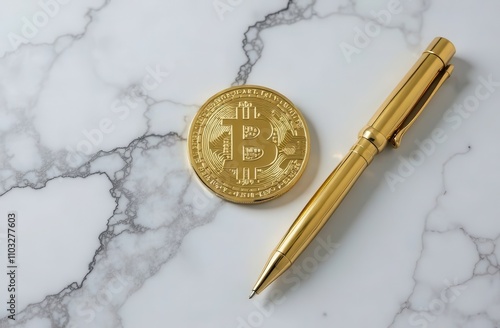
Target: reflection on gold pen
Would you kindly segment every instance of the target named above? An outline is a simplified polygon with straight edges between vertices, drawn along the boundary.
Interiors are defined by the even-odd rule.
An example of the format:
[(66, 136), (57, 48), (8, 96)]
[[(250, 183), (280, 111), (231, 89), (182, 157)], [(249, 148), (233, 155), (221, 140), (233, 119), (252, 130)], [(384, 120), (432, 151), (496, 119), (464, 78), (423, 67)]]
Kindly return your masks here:
[(357, 142), (314, 195), (307, 204), (274, 250), (252, 290), (250, 298), (262, 291), (287, 270), (312, 241), (334, 212), (362, 173), (378, 153), (390, 142), (394, 148), (399, 147), (402, 137), (413, 123), (441, 85), (451, 74), (453, 67), (449, 62), (455, 53), (455, 47), (450, 41), (441, 37), (434, 39), (418, 60), (382, 105), (366, 126), (361, 131)]

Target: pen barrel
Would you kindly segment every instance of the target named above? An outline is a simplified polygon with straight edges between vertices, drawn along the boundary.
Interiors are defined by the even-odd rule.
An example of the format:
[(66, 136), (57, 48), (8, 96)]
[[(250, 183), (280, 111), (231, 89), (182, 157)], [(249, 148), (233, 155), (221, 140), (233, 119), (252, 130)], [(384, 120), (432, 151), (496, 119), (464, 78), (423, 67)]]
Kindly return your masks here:
[(444, 38), (435, 38), (416, 63), (382, 105), (366, 127), (361, 130), (358, 141), (314, 195), (299, 215), (278, 245), (265, 266), (253, 290), (252, 295), (261, 291), (281, 275), (300, 255), (316, 236), (345, 197), (359, 177), (371, 162), (376, 154), (385, 148), (390, 140), (394, 147), (398, 147), (404, 134), (417, 118), (435, 93), (449, 76), (453, 70), (453, 65), (448, 65), (455, 52), (455, 48), (451, 42)]
[(441, 71), (447, 67), (455, 52), (455, 48), (451, 42), (444, 38), (440, 37), (434, 39), (418, 60), (400, 82), (379, 108), (366, 127), (361, 130), (360, 135), (371, 140), (380, 151), (385, 147), (394, 134), (411, 115), (412, 110), (414, 109)]
[(311, 242), (343, 200), (358, 178), (373, 159), (378, 152), (377, 148), (369, 141), (361, 137), (341, 162), (325, 181), (301, 212), (275, 250), (281, 253), (289, 260), (293, 262)]

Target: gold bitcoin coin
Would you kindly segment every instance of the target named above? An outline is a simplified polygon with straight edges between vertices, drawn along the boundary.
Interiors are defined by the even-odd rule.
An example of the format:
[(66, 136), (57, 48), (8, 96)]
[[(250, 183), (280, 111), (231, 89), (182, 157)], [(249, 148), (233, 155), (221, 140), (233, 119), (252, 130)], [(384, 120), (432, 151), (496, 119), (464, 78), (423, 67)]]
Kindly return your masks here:
[(267, 201), (280, 196), (293, 187), (302, 174), (307, 163), (310, 149), (309, 134), (304, 118), (294, 105), (287, 98), (275, 91), (261, 86), (246, 85), (228, 88), (211, 97), (200, 109), (194, 118), (189, 132), (188, 145), (191, 164), (201, 181), (221, 198), (238, 203), (257, 203)]

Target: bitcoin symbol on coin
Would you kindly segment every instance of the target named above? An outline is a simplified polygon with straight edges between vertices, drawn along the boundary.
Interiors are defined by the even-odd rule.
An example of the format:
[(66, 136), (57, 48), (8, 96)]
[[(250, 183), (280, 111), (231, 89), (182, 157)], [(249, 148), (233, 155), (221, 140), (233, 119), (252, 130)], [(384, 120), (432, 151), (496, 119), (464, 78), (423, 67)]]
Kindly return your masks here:
[(278, 149), (275, 143), (270, 140), (273, 134), (273, 128), (270, 122), (260, 117), (255, 106), (248, 102), (240, 102), (236, 108), (236, 118), (232, 119), (222, 119), (222, 126), (231, 126), (232, 146), (232, 159), (225, 160), (223, 168), (236, 170), (236, 179), (246, 181), (254, 181), (257, 177), (257, 169), (269, 166), (276, 160), (278, 153)]
[(287, 191), (297, 182), (304, 170), (309, 156), (309, 136), (305, 121), (301, 114), (287, 98), (273, 90), (264, 87), (247, 85), (234, 87), (222, 91), (212, 97), (200, 108), (191, 125), (188, 140), (190, 160), (193, 169), (204, 184), (219, 196), (227, 200), (240, 203), (256, 203), (270, 200), (279, 196)]

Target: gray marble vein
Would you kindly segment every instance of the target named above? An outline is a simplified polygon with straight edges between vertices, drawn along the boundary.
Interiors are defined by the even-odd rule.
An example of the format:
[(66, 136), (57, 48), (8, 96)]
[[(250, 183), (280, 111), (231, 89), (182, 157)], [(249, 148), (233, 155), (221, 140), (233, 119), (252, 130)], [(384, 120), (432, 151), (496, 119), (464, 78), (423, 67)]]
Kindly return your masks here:
[[(19, 123), (0, 131), (0, 198), (23, 188), (38, 190), (46, 188), (49, 182), (60, 179), (88, 178), (98, 176), (109, 181), (112, 186), (109, 192), (116, 206), (107, 219), (106, 227), (97, 237), (100, 243), (80, 280), (75, 281), (18, 311), (16, 327), (127, 327), (119, 313), (124, 304), (176, 256), (187, 234), (197, 228), (212, 222), (219, 214), (224, 202), (203, 189), (184, 160), (186, 155), (186, 136), (190, 118), (200, 105), (158, 93), (146, 94), (135, 80), (120, 85), (102, 80), (121, 98), (129, 96), (139, 100), (144, 107), (140, 117), (143, 128), (132, 138), (125, 139), (116, 147), (99, 147), (89, 155), (78, 155), (76, 161), (67, 161), (77, 155), (64, 149), (55, 150), (45, 145), (34, 121), (38, 104), (54, 69), (68, 51), (84, 42), (112, 1), (104, 0), (84, 13), (84, 23), (75, 34), (60, 30), (50, 43), (31, 41), (3, 54), (0, 63), (10, 75), (6, 79), (15, 78), (20, 71), (12, 68), (18, 65), (40, 73), (25, 78), (33, 84), (24, 95), (9, 98), (0, 88), (0, 106)], [(493, 236), (485, 236), (460, 225), (451, 225), (444, 228), (432, 223), (450, 192), (449, 179), (459, 180), (448, 172), (450, 168), (462, 159), (474, 156), (475, 148), (468, 146), (465, 150), (455, 153), (442, 163), (440, 189), (433, 206), (422, 218), (422, 229), (411, 234), (420, 240), (420, 250), (413, 266), (412, 276), (405, 276), (404, 296), (398, 299), (399, 308), (383, 318), (388, 327), (429, 326), (443, 320), (456, 320), (465, 326), (482, 320), (487, 328), (500, 326), (497, 310), (484, 306), (474, 314), (463, 312), (466, 291), (482, 289), (474, 287), (478, 282), (495, 286), (500, 272), (498, 243), (500, 231)], [(404, 11), (386, 24), (378, 22), (370, 12), (370, 6), (356, 0), (339, 1), (334, 4), (320, 0), (290, 0), (283, 8), (252, 20), (248, 27), (246, 22), (239, 42), (233, 44), (243, 59), (230, 67), (229, 84), (235, 69), (239, 67), (232, 85), (244, 85), (255, 72), (251, 72), (265, 53), (265, 46), (276, 41), (265, 33), (278, 26), (298, 25), (302, 22), (309, 24), (347, 19), (363, 24), (372, 23), (401, 37), (402, 43), (410, 47), (419, 46), (424, 34), (424, 21), (435, 2), (402, 0)], [(439, 252), (432, 244), (433, 238), (447, 239), (451, 235), (472, 250), (464, 263), (466, 274), (436, 284), (431, 281), (437, 279), (428, 263), (430, 255)], [(40, 166), (27, 168), (14, 166), (6, 139), (12, 134), (28, 136), (34, 142)], [(156, 121), (158, 112), (167, 112), (166, 107), (181, 118), (175, 128), (162, 129)], [(210, 23), (222, 29), (231, 28), (231, 19), (237, 20), (246, 3), (233, 1), (241, 7), (228, 13), (225, 22)], [(294, 313), (298, 310), (283, 304), (282, 309), (265, 319), (280, 321), (282, 313)], [(321, 314), (323, 327), (331, 322), (337, 314), (328, 307)], [(316, 35), (327, 43), (343, 30), (333, 30)], [(209, 52), (214, 50), (208, 46), (211, 35), (197, 32), (198, 42), (206, 43)], [(444, 295), (447, 300), (456, 297), (437, 310), (432, 308)], [(193, 58), (203, 58), (204, 53), (197, 53), (180, 64), (192, 65)], [(11, 327), (6, 318), (1, 318), (0, 327)], [(165, 288), (165, 297), (175, 302), (175, 297)], [(203, 62), (196, 69), (204, 69), (211, 63)], [(184, 31), (177, 31), (181, 45)], [(155, 4), (147, 3), (154, 15)], [(324, 117), (319, 111), (308, 114)], [(347, 294), (360, 292), (353, 287)], [(263, 312), (258, 308), (249, 315)], [(174, 26), (184, 26), (181, 19)], [(147, 32), (139, 37), (152, 37)], [(336, 305), (346, 301), (335, 299)], [(380, 233), (393, 233), (389, 229)], [(34, 57), (37, 61), (25, 60)], [(389, 291), (395, 293), (396, 286)]]
[[(424, 225), (421, 237), (421, 248), (419, 256), (416, 261), (412, 276), (413, 286), (411, 291), (392, 320), (388, 327), (403, 327), (407, 326), (426, 327), (433, 323), (444, 313), (450, 311), (450, 305), (463, 294), (473, 280), (487, 275), (493, 280), (499, 276), (500, 268), (494, 253), (498, 251), (497, 243), (500, 238), (500, 233), (494, 238), (476, 236), (470, 233), (462, 226), (441, 230), (429, 228), (429, 221), (432, 215), (441, 207), (442, 199), (447, 195), (449, 188), (446, 183), (449, 178), (447, 170), (448, 166), (461, 157), (466, 156), (473, 150), (472, 146), (467, 146), (466, 150), (458, 152), (452, 155), (443, 163), (441, 172), (442, 186), (433, 206), (425, 217)], [(423, 268), (422, 259), (437, 250), (429, 246), (427, 238), (434, 235), (441, 236), (455, 232), (467, 237), (472, 242), (477, 253), (477, 261), (474, 266), (470, 268), (470, 275), (464, 279), (452, 277), (443, 281), (441, 289), (433, 289), (433, 293), (424, 298), (428, 301), (422, 305), (422, 295), (416, 295), (417, 288), (426, 288), (428, 281), (418, 277), (417, 270), (433, 271), (428, 267)], [(482, 317), (496, 327), (499, 323), (497, 319), (490, 317), (488, 313), (484, 311), (477, 314), (473, 317)], [(468, 322), (471, 318), (456, 312), (455, 316), (460, 317), (464, 322)], [(490, 247), (484, 247), (485, 243)]]
[[(411, 45), (419, 44), (421, 40), (421, 31), (423, 23), (423, 15), (430, 5), (425, 1), (411, 1), (413, 6), (417, 7), (417, 10), (409, 13), (403, 13), (401, 18), (391, 19), (388, 23), (378, 21), (372, 14), (364, 13), (359, 11), (355, 0), (341, 1), (335, 5), (338, 7), (333, 11), (325, 11), (316, 9), (317, 0), (289, 0), (286, 7), (276, 12), (267, 15), (264, 19), (250, 26), (244, 34), (242, 45), (246, 58), (246, 62), (240, 66), (238, 73), (232, 85), (241, 85), (246, 83), (254, 67), (262, 56), (265, 45), (264, 41), (261, 36), (262, 32), (279, 25), (291, 25), (302, 21), (316, 18), (321, 19), (335, 18), (337, 16), (348, 16), (355, 17), (366, 23), (371, 22), (388, 29), (397, 29), (403, 34), (407, 42)], [(409, 1), (399, 1), (400, 4), (404, 4)]]
[[(106, 151), (100, 151), (82, 166), (58, 176), (27, 186), (38, 189), (43, 187), (52, 179), (86, 177), (96, 174), (103, 174), (110, 180), (113, 186), (110, 192), (115, 199), (116, 207), (107, 224), (107, 229), (99, 235), (100, 246), (96, 251), (88, 272), (82, 282), (74, 282), (56, 294), (47, 296), (43, 301), (30, 305), (17, 315), (17, 324), (22, 325), (33, 319), (49, 319), (52, 327), (70, 327), (70, 316), (79, 318), (85, 323), (91, 323), (95, 320), (96, 312), (113, 319), (104, 326), (120, 327), (120, 320), (115, 314), (130, 294), (139, 289), (146, 280), (153, 275), (174, 256), (184, 237), (187, 233), (198, 226), (208, 223), (213, 219), (221, 202), (213, 196), (199, 192), (195, 182), (191, 178), (191, 172), (175, 159), (184, 154), (185, 140), (175, 133), (170, 133), (165, 135), (146, 135), (132, 141), (128, 146)], [(151, 201), (163, 201), (164, 221), (154, 226), (145, 226), (137, 221), (148, 219), (140, 216), (141, 211), (151, 205)], [(86, 305), (98, 299), (100, 291), (109, 286), (118, 291), (110, 301), (97, 308)], [(110, 160), (120, 163), (120, 170), (105, 172), (94, 169), (100, 160)], [(122, 240), (132, 240), (136, 243), (146, 245), (134, 249), (123, 247)], [(159, 170), (164, 173), (162, 181), (158, 181), (154, 176), (145, 176), (144, 172)], [(0, 323), (8, 326), (6, 317)]]

